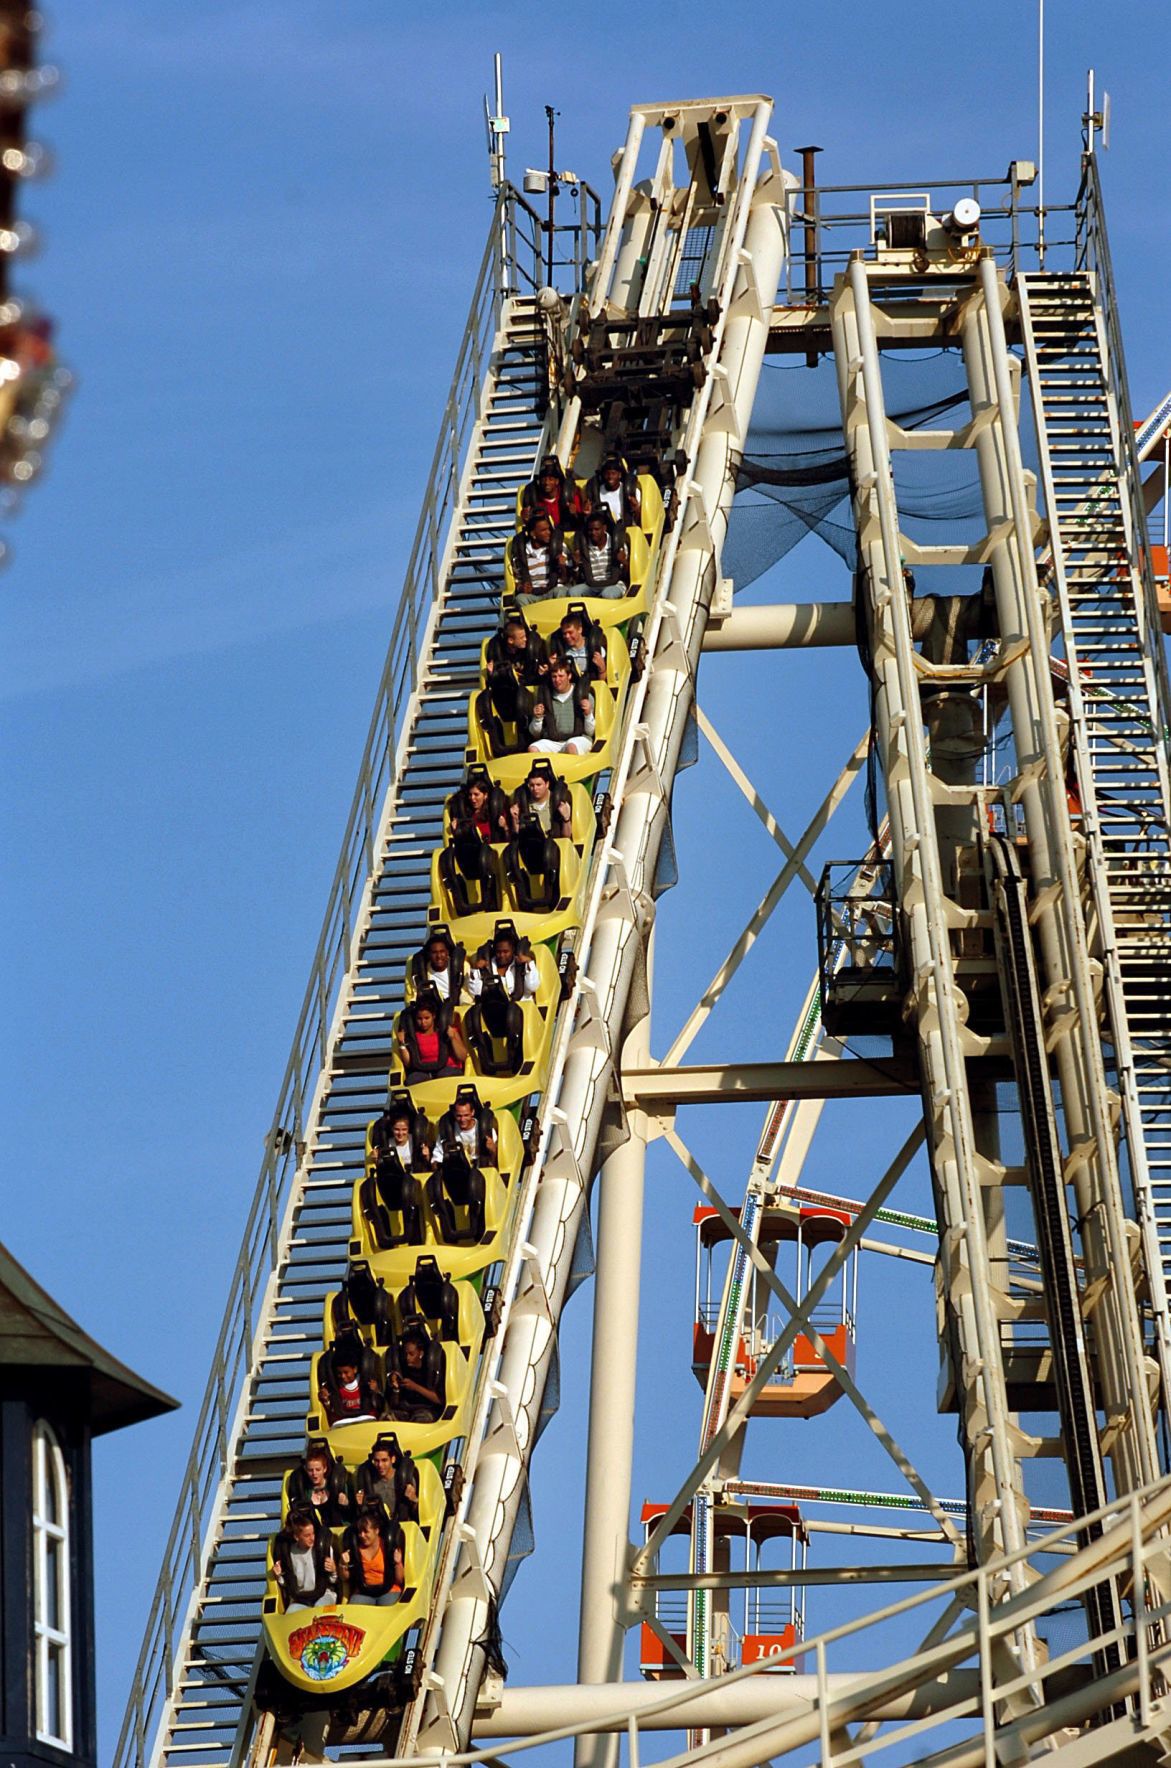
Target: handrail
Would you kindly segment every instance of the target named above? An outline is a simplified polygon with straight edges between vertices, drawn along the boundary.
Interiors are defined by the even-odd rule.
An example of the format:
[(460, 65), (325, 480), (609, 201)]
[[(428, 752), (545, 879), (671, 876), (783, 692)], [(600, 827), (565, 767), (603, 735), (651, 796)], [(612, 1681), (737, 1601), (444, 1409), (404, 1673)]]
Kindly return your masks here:
[(1163, 754), (1171, 754), (1171, 683), (1161, 634), (1138, 456), (1121, 328), (1096, 155), (1083, 155), (1083, 175), (1077, 198), (1077, 268), (1088, 270), (1097, 277), (1100, 308), (1106, 333), (1108, 371), (1119, 420), (1124, 461), (1124, 490), (1138, 555), (1132, 564), (1142, 580), (1145, 601), (1144, 648), (1153, 673), (1159, 704)]
[(253, 1347), (267, 1287), (276, 1264), (281, 1223), (306, 1152), (305, 1126), (318, 1091), (335, 1009), (356, 950), (356, 913), (375, 862), (380, 809), (392, 785), (406, 710), (415, 691), (428, 614), (442, 591), (441, 568), (467, 444), (480, 413), (488, 357), (500, 318), (506, 287), (516, 288), (519, 251), (528, 245), (517, 213), (533, 212), (511, 185), (504, 185), (498, 195), (443, 416), (338, 861), (291, 1051), (282, 1081), (190, 1451), (113, 1759), (114, 1768), (143, 1768), (174, 1675), (174, 1653), (211, 1548), (209, 1530), (237, 1408), (251, 1371)]
[[(808, 1709), (729, 1731), (723, 1742), (730, 1748), (747, 1741), (753, 1762), (805, 1747), (822, 1732), (824, 1768), (832, 1768), (829, 1714), (835, 1739), (847, 1721), (871, 1717), (873, 1704), (888, 1690), (894, 1694), (938, 1679), (939, 1702), (898, 1733), (869, 1726), (854, 1749), (843, 1744), (842, 1759), (855, 1764), (911, 1735), (920, 1740), (950, 1721), (985, 1716), (989, 1730), (972, 1745), (971, 1761), (993, 1763), (996, 1731), (1026, 1736), (1045, 1716), (1045, 1705), (1019, 1716), (1000, 1704), (1019, 1692), (1024, 1678), (1006, 1676), (1000, 1641), (1024, 1624), (1062, 1610), (1089, 1582), (1130, 1570), (1134, 1609), (1112, 1634), (1083, 1640), (1027, 1675), (1051, 1701), (1060, 1725), (1110, 1717), (1120, 1700), (1132, 1701), (1135, 1718), (1149, 1728), (1157, 1702), (1165, 1712), (1171, 1655), (1167, 1631), (1171, 1605), (1155, 1586), (1171, 1523), (1171, 1479), (1163, 1478), (1051, 1531), (1022, 1549), (924, 1585), (875, 1612), (839, 1623), (782, 1654), (729, 1671), (718, 1683), (722, 1690), (812, 1657), (815, 1670), (802, 1690)], [(869, 1673), (853, 1671), (845, 1684), (827, 1674), (827, 1647), (948, 1601), (960, 1619), (958, 1627), (902, 1663)], [(687, 1723), (686, 1704), (704, 1698), (712, 1683), (691, 1678), (652, 1698), (623, 1703), (621, 1686), (603, 1726), (628, 1728), (637, 1762), (640, 1733), (656, 1716), (670, 1712), (681, 1730)], [(445, 1755), (450, 1768), (487, 1768), (536, 1749), (600, 1730), (594, 1715), (549, 1730)], [(1134, 1648), (1113, 1677), (1086, 1680), (1076, 1712), (1061, 1674), (1115, 1635)], [(1003, 1593), (1012, 1567), (1051, 1556), (1067, 1547), (1055, 1569), (1037, 1565), (1035, 1578), (1006, 1600)], [(365, 1768), (433, 1768), (434, 1757), (370, 1758)], [(703, 1762), (703, 1751), (670, 1757), (668, 1768)], [(975, 1687), (954, 1675), (969, 1660), (976, 1667)], [(1104, 1525), (1089, 1546), (1078, 1545), (1088, 1525)]]

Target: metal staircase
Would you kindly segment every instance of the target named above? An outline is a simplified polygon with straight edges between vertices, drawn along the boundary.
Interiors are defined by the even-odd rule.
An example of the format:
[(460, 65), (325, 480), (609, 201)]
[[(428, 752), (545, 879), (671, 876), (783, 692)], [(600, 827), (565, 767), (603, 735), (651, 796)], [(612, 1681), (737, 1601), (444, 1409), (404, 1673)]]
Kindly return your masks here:
[(544, 336), (532, 296), (502, 296), (499, 212), (489, 239), (443, 425), (327, 917), (227, 1312), (115, 1759), (118, 1768), (155, 1763), (229, 1768), (256, 1673), (267, 1542), (279, 1524), (282, 1474), (302, 1450), (311, 1358), (320, 1347), (323, 1300), (344, 1274), (353, 1186), (362, 1173), (366, 1124), (382, 1107), (405, 961), (426, 929), (431, 851), (441, 838), (444, 801), (463, 775), (468, 697), (477, 685), (480, 645), (495, 625), (517, 490), (532, 475), (543, 433), (546, 385)]
[(1049, 520), (1052, 571), (1069, 674), (1072, 738), (1094, 896), (1136, 1208), (1144, 1232), (1165, 1387), (1171, 1390), (1166, 1297), (1171, 1284), (1171, 1074), (1165, 1057), (1171, 1024), (1171, 801), (1167, 754), (1169, 709), (1134, 455), (1124, 424), (1119, 366), (1111, 358), (1098, 279), (1088, 270), (1069, 274), (1022, 274), (1016, 283)]

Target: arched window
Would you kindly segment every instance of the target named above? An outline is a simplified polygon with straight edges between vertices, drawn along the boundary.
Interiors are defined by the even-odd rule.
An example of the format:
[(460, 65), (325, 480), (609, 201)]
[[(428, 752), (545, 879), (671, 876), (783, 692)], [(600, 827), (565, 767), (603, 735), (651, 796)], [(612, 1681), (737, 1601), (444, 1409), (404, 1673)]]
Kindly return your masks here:
[(47, 1423), (39, 1421), (33, 1431), (33, 1514), (36, 1729), (38, 1739), (71, 1749), (72, 1691), (70, 1635), (70, 1522), (68, 1485), (64, 1458), (55, 1434)]

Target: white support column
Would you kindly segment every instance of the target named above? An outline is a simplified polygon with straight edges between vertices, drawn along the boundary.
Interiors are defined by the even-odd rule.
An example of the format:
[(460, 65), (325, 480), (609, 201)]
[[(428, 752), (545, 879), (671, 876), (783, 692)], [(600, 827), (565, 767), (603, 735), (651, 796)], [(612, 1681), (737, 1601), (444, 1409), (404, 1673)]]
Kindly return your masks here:
[[(629, 1139), (606, 1159), (600, 1171), (586, 1492), (583, 1538), (578, 1677), (582, 1684), (621, 1682), (625, 1629), (622, 1613), (628, 1556), (636, 1386), (645, 1166), (648, 1120), (643, 1110), (633, 1106), (628, 1113)], [(577, 1768), (617, 1768), (619, 1737), (599, 1735), (579, 1738), (574, 1749)], [(633, 1026), (623, 1044), (619, 1066), (647, 1064), (650, 1045), (650, 1005), (645, 1015)], [(651, 991), (654, 933), (647, 940), (647, 984)]]

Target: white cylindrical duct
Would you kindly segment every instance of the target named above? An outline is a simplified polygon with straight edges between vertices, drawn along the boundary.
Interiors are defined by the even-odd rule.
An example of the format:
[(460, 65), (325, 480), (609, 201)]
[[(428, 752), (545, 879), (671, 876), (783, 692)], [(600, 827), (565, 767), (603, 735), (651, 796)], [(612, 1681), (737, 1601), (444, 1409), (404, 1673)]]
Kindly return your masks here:
[[(632, 1683), (619, 1686), (558, 1685), (502, 1688), (499, 1705), (476, 1712), (472, 1735), (478, 1740), (538, 1735), (571, 1724), (594, 1721), (599, 1731), (615, 1733), (626, 1729), (629, 1715), (636, 1714), (639, 1731), (706, 1729), (737, 1726), (798, 1715), (810, 1711), (818, 1693), (817, 1676), (772, 1672), (736, 1679), (717, 1678), (706, 1681), (698, 1693), (690, 1694), (696, 1683), (680, 1683), (673, 1703), (660, 1683)], [(927, 1716), (977, 1692), (980, 1678), (975, 1670), (959, 1670), (938, 1681), (928, 1681), (911, 1690), (895, 1693), (869, 1710), (871, 1718), (887, 1720)], [(857, 1674), (837, 1673), (825, 1677), (832, 1698), (858, 1680)]]

